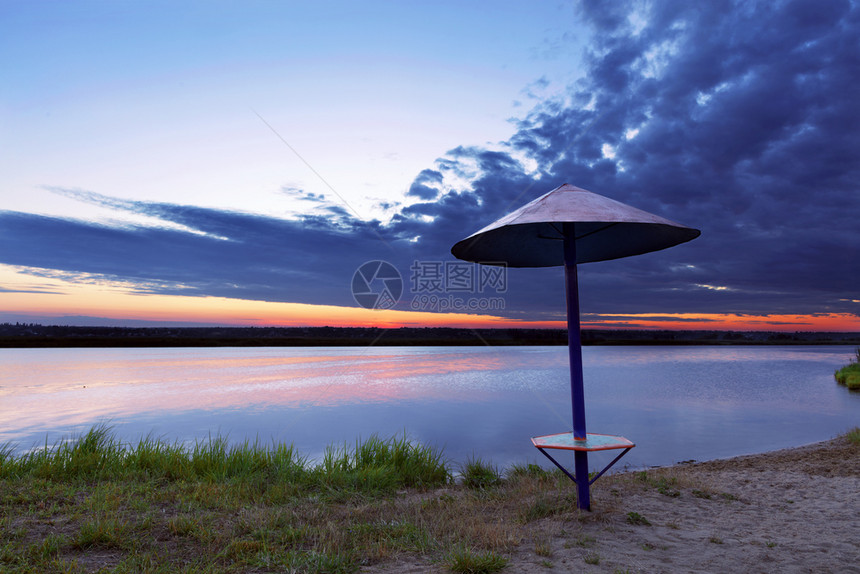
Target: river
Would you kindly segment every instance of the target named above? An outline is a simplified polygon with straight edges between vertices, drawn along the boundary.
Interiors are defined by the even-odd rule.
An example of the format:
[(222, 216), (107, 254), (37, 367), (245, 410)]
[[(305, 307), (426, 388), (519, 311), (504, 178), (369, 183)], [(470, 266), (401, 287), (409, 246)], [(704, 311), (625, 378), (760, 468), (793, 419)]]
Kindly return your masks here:
[[(412, 439), (439, 447), (455, 465), (476, 456), (505, 468), (512, 463), (546, 462), (531, 444), (529, 437), (571, 430), (569, 380), (566, 347), (458, 347), (1, 349), (0, 359), (0, 443), (8, 443), (16, 452), (66, 439), (99, 423), (108, 423), (122, 440), (135, 442), (148, 434), (172, 442), (191, 442), (219, 434), (233, 441), (288, 442), (310, 458), (319, 457), (328, 444), (341, 445), (375, 433), (385, 437), (405, 432)], [(753, 453), (825, 440), (860, 424), (860, 395), (836, 384), (832, 373), (853, 356), (853, 346), (781, 346), (585, 347), (583, 353), (588, 432), (622, 435), (638, 445), (621, 462), (632, 468)]]

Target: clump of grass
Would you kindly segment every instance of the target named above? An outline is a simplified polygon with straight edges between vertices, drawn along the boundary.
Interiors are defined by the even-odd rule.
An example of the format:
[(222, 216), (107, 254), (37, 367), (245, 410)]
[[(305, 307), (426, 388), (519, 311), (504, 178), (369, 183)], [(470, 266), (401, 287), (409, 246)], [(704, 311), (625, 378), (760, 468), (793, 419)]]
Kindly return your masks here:
[(650, 526), (651, 524), (649, 520), (640, 514), (636, 512), (627, 512), (626, 522), (633, 525), (639, 525)]
[(497, 467), (479, 458), (471, 458), (460, 468), (464, 486), (473, 489), (485, 489), (497, 486), (501, 483), (502, 477)]
[(849, 364), (836, 371), (834, 374), (837, 382), (845, 386), (850, 390), (860, 390), (860, 346), (855, 351), (855, 357), (850, 360)]
[(170, 532), (176, 536), (189, 536), (193, 534), (198, 530), (199, 526), (196, 520), (192, 517), (185, 515), (180, 515), (173, 518), (169, 519), (167, 525)]
[[(324, 574), (350, 574), (356, 571), (358, 567), (355, 558), (341, 554), (311, 551), (300, 551), (290, 550), (282, 559), (277, 562), (287, 567), (289, 572), (308, 572)], [(263, 560), (263, 565), (268, 561)]]
[(542, 536), (535, 540), (535, 554), (539, 556), (550, 557), (552, 553), (551, 543), (548, 537)]
[(46, 443), (46, 448), (33, 450), (19, 457), (11, 456), (11, 447), (2, 456), (3, 463), (0, 468), (3, 477), (27, 475), (40, 478), (67, 478), (84, 476), (90, 478), (97, 478), (103, 474), (114, 474), (122, 471), (123, 450), (121, 444), (110, 432), (110, 428), (105, 425), (99, 425), (92, 428), (85, 434), (73, 441), (62, 441), (49, 448)]
[(584, 558), (585, 563), (592, 565), (598, 565), (600, 561), (600, 556), (596, 553), (589, 553), (591, 554), (587, 554)]
[(384, 440), (373, 434), (368, 440), (357, 441), (354, 449), (329, 447), (326, 451), (322, 462), (311, 474), (321, 483), (331, 488), (389, 492), (404, 487), (429, 487), (447, 483), (452, 478), (440, 452), (428, 447), (413, 444), (404, 437)]
[(856, 445), (860, 445), (860, 427), (855, 427), (847, 432), (845, 436), (852, 443)]
[(477, 552), (463, 546), (459, 546), (452, 549), (446, 557), (445, 562), (452, 571), (464, 574), (489, 574), (497, 572), (503, 569), (508, 564), (508, 559), (493, 552)]
[(572, 544), (580, 547), (587, 548), (594, 546), (596, 544), (596, 540), (594, 537), (587, 535), (583, 534), (579, 536), (574, 540)]
[(97, 517), (83, 523), (72, 546), (77, 549), (85, 549), (94, 547), (107, 548), (125, 548), (131, 543), (127, 534), (130, 529), (128, 524), (112, 518)]
[(678, 479), (673, 476), (668, 477), (664, 476), (651, 477), (647, 471), (640, 471), (635, 475), (638, 480), (657, 490), (661, 494), (675, 498), (680, 496), (680, 490), (678, 490)]
[(521, 523), (527, 523), (554, 515), (563, 512), (567, 509), (568, 505), (561, 501), (553, 499), (543, 495), (539, 495), (519, 512), (518, 518)]
[(534, 463), (530, 463), (525, 465), (521, 464), (515, 464), (510, 467), (507, 473), (507, 477), (510, 479), (531, 478), (544, 478), (550, 475), (550, 473)]

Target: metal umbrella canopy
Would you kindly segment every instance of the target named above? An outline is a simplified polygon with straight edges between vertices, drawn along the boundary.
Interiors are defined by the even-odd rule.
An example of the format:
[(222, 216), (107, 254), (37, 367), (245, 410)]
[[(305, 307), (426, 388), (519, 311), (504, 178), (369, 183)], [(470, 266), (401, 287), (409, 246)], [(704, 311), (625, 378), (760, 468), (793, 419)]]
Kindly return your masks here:
[[(531, 439), (537, 448), (576, 482), (579, 508), (590, 509), (589, 485), (635, 445), (622, 437), (588, 434), (586, 430), (583, 385), (577, 269), (576, 264), (614, 259), (656, 251), (689, 241), (700, 235), (700, 231), (671, 221), (569, 184), (564, 184), (529, 203), (455, 244), (450, 251), (456, 258), (487, 265), (505, 265), (511, 267), (543, 267), (564, 265), (565, 271), (572, 405), (573, 432)], [(589, 451), (615, 449), (626, 449), (593, 479), (589, 481), (587, 455)], [(575, 475), (571, 474), (544, 449), (574, 450)]]

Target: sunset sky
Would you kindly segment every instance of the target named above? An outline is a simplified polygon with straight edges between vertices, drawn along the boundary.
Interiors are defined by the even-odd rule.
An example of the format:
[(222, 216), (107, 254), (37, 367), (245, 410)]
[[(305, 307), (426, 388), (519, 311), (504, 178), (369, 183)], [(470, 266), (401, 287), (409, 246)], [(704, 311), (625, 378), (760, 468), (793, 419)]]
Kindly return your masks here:
[[(580, 292), (584, 326), (692, 329), (860, 331), (860, 5), (852, 1), (458, 2), (0, 2), (0, 321), (69, 324), (345, 325), (564, 326), (562, 269), (510, 269), (501, 277), (483, 277), (480, 268), (459, 266), (449, 250), (455, 242), (565, 182), (702, 230), (701, 238), (658, 253), (580, 266)], [(400, 293), (392, 309), (363, 309), (354, 297), (357, 269), (368, 261), (387, 261), (400, 273)], [(372, 276), (367, 285), (374, 294), (392, 285)]]

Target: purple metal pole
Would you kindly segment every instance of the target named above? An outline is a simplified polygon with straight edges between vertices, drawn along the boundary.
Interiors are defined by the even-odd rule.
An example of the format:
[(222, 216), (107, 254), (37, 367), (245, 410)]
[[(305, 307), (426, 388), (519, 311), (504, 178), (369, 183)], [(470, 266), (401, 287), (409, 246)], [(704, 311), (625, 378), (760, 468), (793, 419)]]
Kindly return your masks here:
[[(568, 330), (568, 340), (573, 429), (574, 439), (587, 439), (585, 415), (581, 345), (580, 318), (576, 258), (575, 231), (573, 223), (563, 223), (564, 243), (565, 278)], [(590, 501), (587, 451), (574, 451), (574, 466), (577, 489), (577, 500), (578, 508), (590, 511)]]

